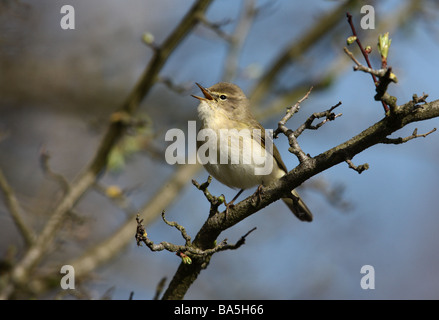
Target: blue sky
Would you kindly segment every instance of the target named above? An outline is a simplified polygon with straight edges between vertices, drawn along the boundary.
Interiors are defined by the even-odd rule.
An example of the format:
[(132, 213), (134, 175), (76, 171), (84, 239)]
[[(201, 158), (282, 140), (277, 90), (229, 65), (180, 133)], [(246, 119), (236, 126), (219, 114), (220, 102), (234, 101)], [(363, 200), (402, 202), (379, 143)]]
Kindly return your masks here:
[[(254, 226), (258, 227), (238, 251), (222, 252), (214, 256), (208, 269), (203, 271), (187, 295), (187, 299), (397, 299), (438, 298), (439, 236), (437, 232), (439, 199), (436, 195), (439, 185), (439, 136), (437, 132), (427, 137), (413, 140), (401, 145), (376, 145), (353, 158), (355, 164), (369, 163), (370, 169), (360, 175), (343, 163), (320, 174), (312, 179), (344, 187), (343, 199), (351, 205), (347, 212), (333, 206), (306, 182), (300, 192), (315, 216), (313, 223), (302, 223), (289, 213), (281, 202), (273, 204), (220, 235), (233, 243)], [(35, 61), (51, 70), (68, 70), (68, 65), (91, 72), (93, 78), (64, 72), (58, 83), (81, 95), (88, 81), (99, 82), (100, 87), (119, 88), (120, 100), (92, 114), (104, 115), (118, 106), (140, 75), (152, 52), (140, 40), (144, 31), (152, 32), (159, 44), (178, 22), (193, 1), (114, 1), (72, 2), (42, 1), (40, 7), (34, 7), (32, 15), (39, 22), (34, 34), (26, 34), (27, 42)], [(37, 151), (42, 141), (53, 150), (53, 165), (72, 178), (92, 154), (101, 133), (93, 132), (89, 141), (85, 114), (74, 114), (64, 101), (47, 104), (38, 100), (15, 109), (19, 99), (14, 97), (11, 104), (2, 104), (9, 121), (0, 122), (2, 128), (14, 128), (12, 139), (0, 143), (0, 154), (9, 149), (8, 157), (0, 157), (0, 164), (9, 168), (18, 185), (34, 172)], [(314, 156), (354, 136), (383, 117), (382, 106), (373, 100), (374, 89), (369, 75), (352, 71), (349, 59), (330, 88), (312, 94), (289, 124), (293, 129), (313, 112), (325, 110), (339, 101), (343, 103), (337, 110), (344, 115), (316, 131), (306, 131), (298, 140), (304, 151)], [(438, 82), (439, 26), (434, 20), (418, 19), (391, 32), (392, 41), (389, 62), (400, 81), (389, 90), (402, 104), (415, 94), (429, 93), (429, 100), (438, 99)], [(244, 69), (252, 65), (264, 70), (282, 49), (339, 2), (314, 0), (300, 5), (295, 1), (276, 1), (256, 20), (242, 51), (239, 66)], [(133, 290), (137, 299), (150, 299), (161, 276), (168, 276), (168, 283), (180, 263), (175, 255), (165, 252), (153, 253), (143, 248), (136, 248), (134, 240), (128, 250), (110, 264), (98, 270), (99, 281), (91, 288), (99, 293), (115, 285), (114, 298), (126, 299)], [(221, 80), (226, 48), (223, 41), (206, 28), (198, 27), (172, 55), (160, 74), (171, 77), (177, 83), (201, 83), (207, 87)], [(176, 127), (186, 131), (187, 121), (196, 119), (196, 101), (189, 95), (198, 91), (195, 84), (187, 95), (177, 95), (159, 83), (142, 104), (141, 111), (150, 115), (157, 131), (156, 143), (163, 147), (165, 130)], [(343, 54), (344, 39), (351, 34), (348, 23), (340, 23), (337, 34), (315, 48), (281, 76), (280, 86), (287, 86), (295, 81), (314, 81)], [(160, 163), (141, 153), (130, 160), (124, 173), (106, 175), (105, 181), (131, 186), (141, 182), (159, 186), (175, 169), (171, 166)], [(166, 210), (169, 218), (185, 226), (190, 234), (195, 235), (208, 213), (208, 202), (189, 182), (177, 201)], [(236, 17), (242, 1), (221, 0), (211, 5), (207, 17), (215, 21)], [(183, 242), (178, 233), (158, 220), (146, 228), (153, 241)], [(58, 27), (59, 8), (64, 2), (75, 6), (77, 29), (67, 33)], [(375, 290), (362, 290), (360, 268), (365, 264), (375, 267)], [(422, 123), (412, 124), (396, 133), (393, 137), (410, 135), (415, 128), (422, 134), (439, 125), (437, 118)], [(375, 8), (378, 23), (407, 1), (385, 1)], [(287, 140), (282, 137), (275, 141), (288, 168), (292, 169), (297, 163), (295, 157), (288, 153)], [(103, 208), (92, 194), (79, 204), (80, 211), (95, 212)], [(209, 190), (215, 195), (224, 194), (230, 200), (236, 192), (214, 181)], [(144, 188), (133, 196), (133, 203), (139, 205), (154, 193), (155, 188)], [(106, 218), (112, 229), (125, 219), (117, 210), (103, 207), (113, 213)], [(249, 93), (255, 79), (240, 78), (234, 81)], [(36, 69), (34, 77), (52, 85), (58, 82)], [(33, 182), (23, 191), (26, 199), (33, 196), (40, 183)], [(267, 128), (274, 127), (280, 118), (281, 113), (263, 122)], [(427, 15), (437, 16), (434, 5), (426, 3)], [(204, 169), (196, 178), (200, 182), (208, 178)], [(384, 33), (388, 30), (370, 30), (361, 35)], [(360, 12), (351, 12), (358, 26)], [(46, 196), (45, 183), (39, 196)], [(76, 143), (65, 143), (75, 135)], [(91, 214), (93, 222), (102, 216)], [(231, 31), (233, 22), (224, 29)], [(74, 162), (65, 160), (77, 157)]]

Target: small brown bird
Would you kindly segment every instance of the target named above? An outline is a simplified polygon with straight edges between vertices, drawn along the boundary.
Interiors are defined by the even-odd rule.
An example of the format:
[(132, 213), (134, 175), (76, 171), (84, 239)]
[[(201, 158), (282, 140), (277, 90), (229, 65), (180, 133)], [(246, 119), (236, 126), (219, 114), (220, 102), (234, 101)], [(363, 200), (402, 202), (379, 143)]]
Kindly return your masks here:
[[(245, 189), (261, 185), (266, 186), (282, 177), (288, 172), (279, 152), (271, 139), (267, 140), (264, 129), (250, 111), (250, 102), (239, 87), (231, 83), (220, 82), (208, 88), (196, 83), (205, 97), (193, 96), (199, 100), (198, 114), (202, 124), (200, 131), (205, 129), (212, 130), (217, 140), (215, 146), (217, 159), (228, 160), (224, 161), (211, 161), (203, 164), (209, 174), (222, 183), (232, 188), (242, 189), (235, 198)], [(294, 214), (302, 221), (312, 221), (313, 217), (311, 212), (295, 190), (291, 190), (292, 198), (281, 198)], [(264, 155), (269, 162), (269, 171), (259, 174), (254, 173), (256, 169), (263, 169), (263, 165), (252, 157), (252, 150), (254, 154)], [(225, 129), (228, 134), (228, 139), (221, 139), (221, 133)], [(238, 140), (239, 144), (232, 144), (230, 137)], [(248, 136), (239, 133), (244, 131), (249, 132)]]

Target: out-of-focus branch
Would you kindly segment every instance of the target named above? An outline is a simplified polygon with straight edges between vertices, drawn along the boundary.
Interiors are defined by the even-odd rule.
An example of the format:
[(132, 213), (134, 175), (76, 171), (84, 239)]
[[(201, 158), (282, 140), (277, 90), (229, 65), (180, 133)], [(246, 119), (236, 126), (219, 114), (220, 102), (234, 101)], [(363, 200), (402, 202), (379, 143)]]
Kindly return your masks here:
[[(162, 299), (182, 299), (190, 286), (196, 279), (200, 271), (208, 266), (209, 260), (209, 258), (199, 260), (195, 259), (191, 266), (181, 263)], [(218, 235), (229, 226), (222, 225), (225, 218), (230, 216), (224, 213), (211, 215), (197, 235), (193, 244), (202, 248), (207, 248), (211, 247)], [(290, 59), (288, 53), (282, 54), (279, 58), (262, 78), (250, 96), (253, 106), (261, 101), (271, 88), (271, 86), (277, 74)], [(387, 19), (380, 19), (387, 29), (394, 28), (409, 16), (417, 11), (417, 0), (411, 2), (396, 14), (392, 12), (392, 16)], [(289, 93), (276, 100), (274, 104), (270, 107), (268, 112), (260, 112), (256, 114), (259, 119), (264, 118), (269, 114), (273, 114), (273, 110), (283, 108), (293, 100), (304, 94), (309, 87), (307, 84), (302, 90), (296, 90), (293, 94)], [(319, 32), (311, 32), (304, 35), (305, 46), (302, 47), (300, 41), (296, 41), (292, 43), (290, 48), (292, 53), (296, 53), (292, 58), (301, 56), (312, 43), (317, 41), (319, 37)], [(333, 69), (329, 71), (328, 75), (341, 74), (339, 65), (348, 66), (346, 60), (341, 57), (335, 65)], [(345, 5), (341, 5), (338, 10), (331, 18), (336, 20), (343, 15), (346, 9)], [(242, 214), (249, 213), (249, 207), (244, 206), (241, 212)], [(247, 205), (252, 206), (252, 197), (245, 199)], [(301, 166), (308, 166), (314, 158), (309, 161), (305, 161)], [(256, 210), (250, 209), (253, 213), (263, 207), (260, 202)], [(358, 2), (353, 1), (349, 1), (349, 4), (358, 4)], [(325, 25), (324, 27), (326, 33), (329, 25)], [(283, 194), (289, 193), (292, 188), (288, 187), (288, 191)], [(245, 218), (246, 216), (241, 219), (237, 219), (236, 223)], [(340, 160), (340, 162), (345, 161), (346, 157)], [(236, 206), (231, 212), (235, 212)], [(315, 36), (314, 38), (310, 37), (311, 34)], [(335, 26), (336, 21), (332, 21)]]
[(309, 48), (315, 44), (340, 22), (340, 18), (346, 10), (355, 6), (360, 2), (357, 0), (349, 0), (341, 3), (334, 9), (316, 21), (313, 26), (298, 39), (291, 42), (291, 43), (275, 60), (272, 65), (268, 67), (266, 72), (260, 79), (253, 89), (250, 95), (253, 106), (260, 104), (262, 100), (270, 90), (277, 75), (284, 69), (286, 65), (291, 63), (303, 55)]
[[(110, 124), (104, 136), (92, 161), (87, 167), (70, 185), (70, 189), (57, 206), (40, 234), (32, 246), (24, 256), (17, 264), (12, 271), (12, 281), (18, 285), (26, 283), (32, 270), (42, 258), (63, 222), (66, 215), (80, 198), (94, 183), (98, 177), (106, 168), (108, 156), (113, 147), (117, 141), (123, 134), (125, 127), (122, 122), (113, 121)], [(185, 38), (198, 22), (198, 14), (207, 10), (213, 0), (197, 0), (179, 24), (160, 47), (155, 50), (152, 58), (141, 77), (132, 91), (120, 108), (118, 112), (125, 112), (131, 116), (135, 113), (140, 103), (155, 83), (159, 72), (173, 51), (181, 41)]]
[[(407, 21), (422, 10), (422, 6), (420, 0), (408, 0), (397, 12), (393, 11), (386, 16), (377, 20), (376, 30), (386, 30), (391, 33), (395, 30), (397, 30), (399, 26)], [(273, 101), (269, 102), (268, 106), (262, 109), (256, 108), (256, 115), (262, 119), (275, 115), (284, 110), (285, 106), (290, 104), (298, 99), (306, 93), (311, 84), (312, 83), (304, 83), (285, 93), (277, 95)], [(312, 82), (313, 90), (315, 92), (328, 86), (328, 83), (334, 82), (343, 72), (347, 67), (351, 66), (350, 61), (342, 55), (339, 55), (334, 62), (332, 62), (328, 70), (322, 72), (322, 73), (317, 80)], [(367, 44), (376, 42), (375, 34), (371, 33), (366, 33), (363, 42)], [(290, 46), (300, 45), (300, 42), (294, 41)], [(345, 12), (340, 13), (343, 16)], [(281, 55), (278, 59), (282, 59)], [(269, 89), (271, 85), (267, 87)]]
[[(75, 277), (80, 279), (89, 274), (98, 267), (107, 262), (120, 252), (133, 240), (134, 230), (136, 230), (136, 223), (135, 219), (137, 214), (141, 215), (145, 225), (152, 223), (159, 215), (161, 211), (170, 206), (176, 199), (184, 187), (188, 186), (188, 181), (198, 173), (201, 167), (197, 164), (190, 165), (186, 164), (177, 167), (176, 171), (163, 184), (143, 207), (139, 210), (128, 215), (125, 223), (114, 232), (97, 244), (89, 248), (80, 256), (64, 263), (74, 267), (75, 271)], [(37, 279), (31, 279), (28, 285), (31, 288), (35, 288), (41, 293), (50, 289), (49, 285), (53, 283), (57, 283), (57, 279), (53, 279), (53, 275), (59, 273), (52, 270), (47, 273), (47, 275)]]
[(239, 56), (241, 52), (242, 47), (246, 39), (254, 18), (257, 12), (255, 5), (255, 0), (246, 0), (244, 3), (244, 7), (242, 11), (241, 16), (233, 34), (230, 38), (230, 42), (229, 49), (226, 60), (224, 65), (225, 69), (223, 76), (223, 81), (230, 82), (235, 78), (237, 73), (239, 69)]
[[(139, 213), (143, 219), (146, 226), (156, 219), (161, 211), (165, 209), (176, 200), (181, 191), (194, 176), (196, 176), (202, 167), (198, 164), (185, 164), (177, 167), (176, 171), (171, 176), (156, 192), (139, 211), (133, 212), (127, 216), (126, 222), (110, 236), (86, 251), (83, 255), (67, 263), (75, 267), (75, 275), (79, 278), (89, 273), (112, 258), (116, 254), (122, 250), (133, 238), (133, 231), (136, 227), (135, 222), (135, 216)], [(241, 29), (237, 27), (237, 31), (239, 30), (239, 35), (235, 34), (231, 37), (236, 37), (234, 42), (229, 49), (229, 54), (237, 54), (239, 53), (231, 48), (235, 45), (241, 47), (237, 41), (245, 41), (245, 36), (244, 27)], [(243, 13), (240, 19), (247, 19), (247, 24), (252, 20)], [(43, 288), (43, 284), (40, 280), (36, 280), (39, 283), (35, 287)], [(197, 17), (205, 16), (203, 12), (198, 12)], [(245, 23), (238, 22), (238, 26)], [(159, 46), (155, 46), (156, 50)]]
[(23, 212), (21, 207), (18, 201), (12, 188), (9, 184), (1, 169), (0, 170), (0, 189), (4, 196), (5, 203), (11, 215), (13, 221), (17, 227), (25, 242), (26, 246), (31, 246), (35, 237), (31, 229), (28, 228), (26, 224), (23, 220)]
[(186, 164), (178, 167), (168, 180), (163, 183), (163, 184), (150, 199), (138, 212), (134, 212), (128, 216), (125, 224), (123, 225), (107, 238), (88, 250), (81, 256), (69, 262), (75, 269), (75, 275), (79, 278), (94, 270), (100, 265), (106, 262), (123, 249), (133, 238), (133, 232), (136, 228), (135, 217), (138, 213), (142, 216), (145, 226), (153, 222), (157, 217), (160, 212), (166, 208), (181, 194), (181, 190), (188, 185), (188, 181), (198, 173), (201, 167), (200, 165), (191, 164)]
[(70, 187), (68, 182), (65, 178), (65, 177), (60, 174), (53, 171), (50, 167), (49, 163), (50, 155), (48, 151), (44, 148), (42, 148), (40, 152), (40, 161), (41, 167), (44, 173), (51, 179), (57, 182), (62, 189), (65, 195), (65, 193), (67, 193)]

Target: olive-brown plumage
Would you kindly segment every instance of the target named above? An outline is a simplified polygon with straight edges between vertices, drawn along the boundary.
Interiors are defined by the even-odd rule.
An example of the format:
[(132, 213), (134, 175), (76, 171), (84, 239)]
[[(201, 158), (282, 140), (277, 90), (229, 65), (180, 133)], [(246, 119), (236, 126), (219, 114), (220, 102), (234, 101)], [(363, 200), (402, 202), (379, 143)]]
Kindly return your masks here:
[[(285, 175), (288, 171), (276, 147), (273, 143), (271, 152), (266, 149), (265, 130), (252, 114), (250, 108), (250, 102), (240, 88), (232, 83), (220, 82), (208, 88), (203, 87), (197, 83), (205, 97), (193, 96), (199, 100), (198, 113), (202, 126), (200, 130), (205, 129), (213, 130), (218, 138), (217, 142), (218, 158), (225, 149), (229, 161), (225, 163), (205, 163), (204, 167), (215, 179), (232, 188), (247, 189), (259, 185), (266, 186)], [(292, 198), (282, 198), (293, 213), (302, 221), (312, 221), (313, 217), (311, 212), (295, 190), (291, 190)], [(272, 162), (272, 169), (269, 174), (259, 175), (255, 174), (255, 168), (258, 164), (251, 160), (247, 150), (255, 150), (266, 155)], [(241, 130), (246, 129), (251, 132), (248, 139), (240, 136), (239, 146), (232, 147), (230, 140), (222, 141), (219, 137), (222, 129), (226, 129), (234, 135), (233, 129)], [(239, 157), (239, 162), (235, 163), (231, 160), (234, 156)]]

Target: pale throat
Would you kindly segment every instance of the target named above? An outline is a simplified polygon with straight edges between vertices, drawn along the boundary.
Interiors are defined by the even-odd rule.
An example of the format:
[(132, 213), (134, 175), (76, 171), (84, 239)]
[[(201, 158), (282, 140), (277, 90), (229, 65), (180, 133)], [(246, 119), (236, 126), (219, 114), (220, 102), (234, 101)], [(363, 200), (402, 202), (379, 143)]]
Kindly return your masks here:
[(202, 100), (198, 107), (198, 114), (203, 123), (203, 127), (212, 129), (216, 131), (220, 129), (232, 129), (237, 127), (239, 122), (233, 119), (229, 118), (226, 114), (222, 109), (213, 107), (209, 105), (206, 101)]

